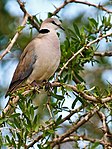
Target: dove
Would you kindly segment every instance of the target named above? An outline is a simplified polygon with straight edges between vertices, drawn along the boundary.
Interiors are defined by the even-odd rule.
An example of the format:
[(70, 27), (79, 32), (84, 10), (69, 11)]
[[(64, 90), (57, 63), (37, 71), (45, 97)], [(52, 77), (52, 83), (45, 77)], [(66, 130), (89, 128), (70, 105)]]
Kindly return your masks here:
[(39, 83), (43, 83), (41, 82), (46, 81), (54, 74), (58, 67), (60, 63), (61, 54), (60, 47), (60, 43), (56, 30), (60, 28), (63, 30), (64, 30), (61, 25), (61, 22), (56, 18), (47, 18), (46, 20), (42, 22), (39, 32), (39, 33), (26, 47), (20, 57), (20, 60), (14, 73), (12, 80), (5, 96), (6, 97), (11, 93), (17, 90), (23, 83), (27, 84), (31, 84), (35, 82), (38, 84)]

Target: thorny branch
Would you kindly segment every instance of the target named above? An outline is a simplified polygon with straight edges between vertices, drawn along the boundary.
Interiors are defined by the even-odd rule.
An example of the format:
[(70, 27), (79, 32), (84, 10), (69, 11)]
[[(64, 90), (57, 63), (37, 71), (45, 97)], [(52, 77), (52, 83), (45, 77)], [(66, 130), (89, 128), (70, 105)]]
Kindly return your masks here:
[(39, 30), (40, 27), (38, 23), (37, 25), (37, 21), (36, 23), (35, 21), (32, 15), (31, 15), (26, 11), (24, 2), (21, 2), (21, 0), (17, 0), (18, 4), (19, 4), (21, 9), (24, 13), (24, 15), (27, 14), (28, 16), (28, 18), (32, 26), (38, 30)]
[(21, 22), (21, 27), (24, 27), (20, 30), (17, 30), (17, 31), (13, 38), (10, 42), (8, 46), (5, 50), (0, 56), (0, 60), (8, 53), (9, 53), (11, 49), (15, 43), (20, 34), (22, 30), (25, 26), (27, 22), (28, 18), (33, 26), (34, 27), (38, 30), (39, 29), (39, 25), (34, 21), (33, 16), (32, 16), (27, 12), (25, 8), (24, 3), (19, 0), (17, 0), (19, 4), (21, 9), (24, 13), (24, 17), (22, 23)]
[[(66, 139), (67, 138), (73, 133), (81, 126), (89, 120), (99, 109), (100, 108), (96, 107), (94, 109), (86, 114), (85, 117), (80, 120), (80, 119), (76, 122), (78, 123), (74, 123), (73, 125), (74, 126), (69, 129), (63, 134), (59, 136), (57, 137), (59, 138), (54, 138), (54, 141), (53, 139), (50, 143), (49, 141), (51, 148), (52, 148), (57, 145), (63, 143), (64, 139), (65, 141)], [(26, 146), (26, 148), (29, 148), (33, 146), (37, 141), (38, 140), (39, 141), (42, 137), (42, 135), (40, 135), (41, 137), (38, 136), (38, 137), (34, 139), (35, 140), (28, 144), (30, 145)], [(71, 114), (69, 114), (69, 115), (62, 119), (58, 125), (69, 119), (72, 115)], [(75, 113), (76, 113), (76, 110), (78, 113), (81, 109), (81, 106), (78, 110), (80, 110), (78, 111), (77, 110), (77, 109), (72, 112), (72, 114)]]
[[(102, 122), (102, 130), (104, 133), (103, 139), (102, 139), (104, 143), (105, 148), (109, 147), (108, 146), (107, 143), (108, 142), (106, 141), (111, 142), (110, 140), (112, 140), (112, 135), (109, 130), (108, 124), (107, 123), (107, 119), (104, 113), (100, 111), (97, 112)], [(109, 138), (110, 138), (110, 139), (109, 140)]]
[(52, 148), (58, 144), (60, 144), (64, 139), (68, 137), (73, 133), (81, 126), (89, 120), (99, 109), (98, 107), (95, 107), (92, 111), (88, 112), (85, 117), (83, 117), (79, 122), (78, 120), (77, 124), (72, 124), (74, 125), (63, 134), (56, 139), (55, 141), (55, 138), (51, 144), (51, 146)]
[[(11, 41), (8, 46), (5, 50), (0, 56), (0, 60), (8, 53), (9, 53), (11, 49), (16, 41), (18, 37), (21, 32), (21, 30), (18, 30)], [(28, 14), (25, 14), (24, 17), (23, 21), (21, 25), (21, 27), (24, 27), (26, 23), (28, 18)]]
[[(80, 107), (69, 112), (71, 113), (69, 114), (62, 119), (60, 121), (58, 124), (59, 125), (66, 121), (70, 119), (72, 115), (79, 112), (79, 110), (80, 112), (83, 107), (84, 106), (82, 106), (80, 106)], [(31, 143), (28, 144), (30, 145), (26, 145), (26, 148), (30, 148), (31, 147), (37, 142), (41, 139), (42, 139), (43, 135), (39, 135), (38, 137), (34, 139)], [(51, 123), (44, 127), (44, 125), (42, 129), (39, 129), (39, 132), (42, 132), (43, 129), (46, 130), (55, 125), (56, 125), (55, 122), (51, 122)]]
[[(65, 138), (61, 143), (69, 142), (73, 141), (77, 141), (80, 140), (78, 141), (82, 140), (80, 141), (84, 140), (89, 141), (93, 143), (98, 142), (103, 145), (106, 145), (108, 147), (111, 147), (111, 143), (107, 143), (109, 142), (105, 143), (101, 138), (101, 140), (97, 139), (95, 139), (88, 137), (84, 135), (80, 135), (74, 134), (73, 135), (69, 135), (71, 136)], [(54, 140), (58, 142), (58, 138), (57, 138)], [(52, 140), (51, 144), (53, 142)], [(110, 148), (110, 149), (111, 149), (112, 148)]]
[(85, 99), (89, 101), (91, 101), (97, 103), (104, 103), (108, 102), (112, 100), (112, 95), (108, 96), (110, 97), (105, 97), (101, 99), (98, 98), (94, 96), (89, 93), (88, 94), (84, 91), (80, 91), (76, 88), (78, 87), (73, 85), (67, 84), (62, 84), (58, 82), (53, 82), (55, 83), (51, 83), (52, 88), (53, 87), (57, 87), (56, 86), (58, 87), (63, 86), (67, 87), (71, 89)]
[(63, 71), (72, 60), (79, 54), (84, 50), (89, 48), (91, 45), (100, 41), (104, 38), (108, 37), (112, 35), (112, 31), (111, 33), (108, 33), (99, 37), (94, 40), (90, 42), (86, 45), (81, 48), (80, 50), (73, 54), (73, 56), (65, 63), (61, 69), (58, 74), (59, 77)]
[(112, 56), (112, 51), (109, 51), (105, 52), (96, 52), (95, 51), (94, 56), (98, 56), (102, 57), (107, 56), (109, 57)]
[[(11, 114), (11, 112), (12, 114), (15, 107), (16, 109), (16, 106), (19, 100), (19, 96), (14, 96), (16, 97), (10, 97), (13, 99), (10, 100), (9, 98), (9, 101), (6, 106), (3, 110), (3, 113), (7, 115)], [(24, 96), (28, 94), (30, 94), (28, 93), (32, 91), (30, 89), (25, 91), (21, 94)], [(2, 115), (1, 116), (2, 118)]]
[[(103, 103), (101, 104), (108, 102), (112, 100), (112, 95), (108, 96), (109, 97), (104, 97), (103, 99), (103, 97), (100, 99), (96, 97), (89, 93), (87, 93), (84, 91), (80, 91), (76, 88), (78, 87), (73, 85), (67, 84), (62, 84), (58, 82), (53, 82), (55, 83), (51, 83), (52, 88), (53, 87), (56, 87), (65, 86), (71, 89), (75, 92), (80, 96), (87, 100), (87, 101), (97, 103)], [(12, 101), (10, 101), (3, 111), (3, 113), (7, 113), (9, 110), (10, 112), (11, 106), (12, 105), (18, 104), (17, 103), (19, 99), (19, 97), (17, 96), (13, 98)], [(22, 93), (23, 96), (29, 93), (31, 90), (28, 90)], [(71, 114), (72, 116), (72, 113)]]
[(53, 15), (55, 15), (63, 8), (68, 4), (71, 3), (78, 3), (90, 6), (97, 8), (104, 11), (108, 13), (112, 13), (112, 11), (109, 10), (104, 7), (102, 6), (104, 5), (99, 4), (99, 5), (85, 1), (79, 0), (65, 0), (62, 5), (57, 8), (56, 9), (52, 14)]

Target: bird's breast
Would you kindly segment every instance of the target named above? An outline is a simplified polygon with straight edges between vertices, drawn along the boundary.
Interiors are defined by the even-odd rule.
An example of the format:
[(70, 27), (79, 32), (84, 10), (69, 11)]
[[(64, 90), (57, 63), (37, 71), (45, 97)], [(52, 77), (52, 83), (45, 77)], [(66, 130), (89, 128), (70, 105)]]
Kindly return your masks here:
[(28, 79), (28, 80), (30, 83), (34, 81), (34, 80), (38, 82), (42, 82), (44, 80), (48, 80), (54, 73), (58, 67), (59, 66), (61, 54), (60, 49), (60, 45), (58, 37), (56, 35), (56, 37), (52, 39), (51, 37), (49, 38), (47, 37), (41, 40), (41, 43), (39, 43), (39, 41), (37, 46), (35, 46), (35, 53), (37, 57), (37, 59), (34, 65), (33, 66), (33, 70), (31, 74)]

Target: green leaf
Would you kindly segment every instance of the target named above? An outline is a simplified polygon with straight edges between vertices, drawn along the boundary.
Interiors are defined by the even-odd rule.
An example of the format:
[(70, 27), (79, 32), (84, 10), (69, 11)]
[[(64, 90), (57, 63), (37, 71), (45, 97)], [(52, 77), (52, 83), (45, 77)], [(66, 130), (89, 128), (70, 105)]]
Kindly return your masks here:
[(77, 98), (73, 101), (72, 106), (72, 108), (73, 110), (78, 100), (78, 98)]
[(73, 30), (69, 28), (67, 28), (68, 34), (70, 34), (70, 36), (72, 36), (77, 39), (77, 36)]
[(84, 91), (85, 87), (84, 82), (80, 83), (82, 84), (77, 84), (77, 88), (79, 92), (80, 92)]
[(20, 129), (21, 127), (19, 119), (14, 118), (14, 123), (17, 128)]
[(16, 133), (19, 141), (20, 139), (21, 141), (21, 137), (19, 133)]
[(83, 104), (84, 104), (84, 101), (80, 96), (73, 92), (73, 93), (76, 97), (76, 99), (74, 100), (79, 101)]
[(11, 142), (12, 140), (12, 144), (16, 149), (16, 144), (14, 138), (12, 138)]
[(56, 123), (56, 125), (60, 124), (60, 122), (62, 119), (62, 115), (61, 115), (57, 118)]
[(100, 145), (100, 143), (99, 142), (96, 142), (92, 145), (91, 149), (94, 149)]
[(70, 47), (70, 42), (68, 38), (67, 37), (64, 43), (66, 48), (67, 51)]
[(51, 95), (52, 96), (57, 99), (60, 100), (64, 99), (64, 96), (55, 94), (52, 92)]
[(108, 25), (110, 25), (111, 19), (111, 15), (109, 15), (107, 22)]
[(8, 120), (7, 118), (0, 118), (0, 124), (2, 124)]
[(33, 120), (34, 117), (34, 109), (33, 104), (30, 108), (30, 113)]
[(48, 134), (54, 134), (54, 130), (53, 129), (49, 129), (48, 131), (47, 129)]
[(48, 14), (48, 18), (51, 18), (52, 17), (52, 13), (50, 11)]
[(7, 134), (5, 137), (9, 144), (11, 144), (11, 141), (9, 136)]
[(14, 118), (20, 116), (20, 113), (15, 113), (11, 115), (10, 118)]
[(98, 24), (94, 18), (88, 18), (91, 25), (92, 26), (96, 28), (98, 27)]
[(38, 115), (36, 115), (33, 122), (33, 129), (36, 131), (38, 131), (39, 126), (39, 122), (40, 116)]
[(76, 24), (74, 22), (73, 25), (75, 31), (77, 35), (77, 36), (81, 38), (80, 32)]

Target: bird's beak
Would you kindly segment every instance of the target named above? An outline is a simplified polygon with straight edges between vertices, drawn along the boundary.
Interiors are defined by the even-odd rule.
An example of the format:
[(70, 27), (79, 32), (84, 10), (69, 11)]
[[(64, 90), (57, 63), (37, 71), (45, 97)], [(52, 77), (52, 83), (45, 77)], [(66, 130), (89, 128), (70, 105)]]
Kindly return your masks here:
[(57, 26), (64, 31), (66, 30), (60, 25)]

